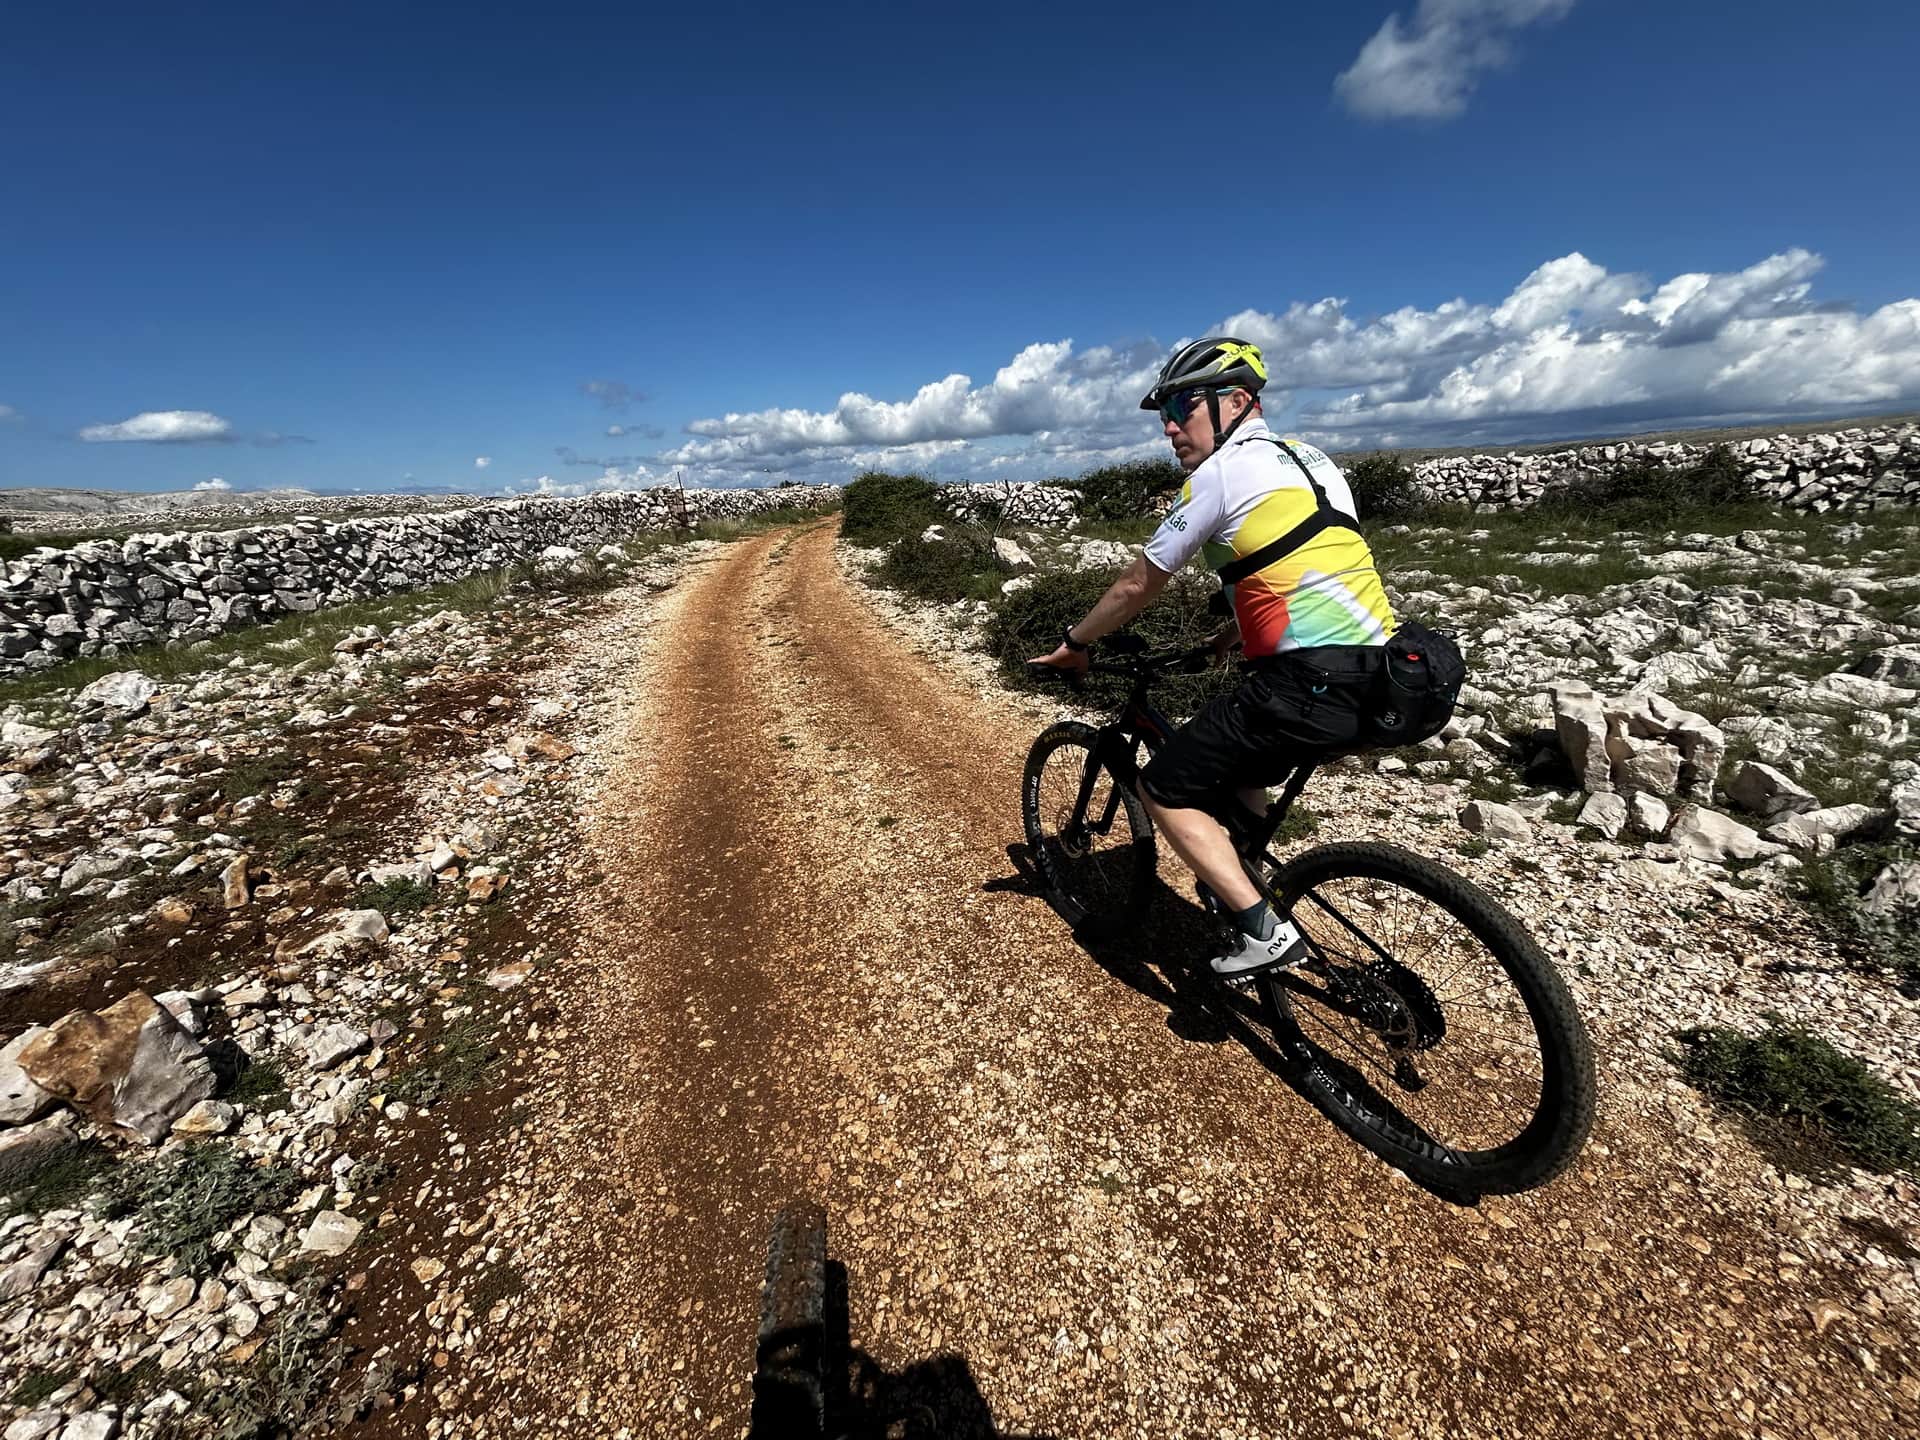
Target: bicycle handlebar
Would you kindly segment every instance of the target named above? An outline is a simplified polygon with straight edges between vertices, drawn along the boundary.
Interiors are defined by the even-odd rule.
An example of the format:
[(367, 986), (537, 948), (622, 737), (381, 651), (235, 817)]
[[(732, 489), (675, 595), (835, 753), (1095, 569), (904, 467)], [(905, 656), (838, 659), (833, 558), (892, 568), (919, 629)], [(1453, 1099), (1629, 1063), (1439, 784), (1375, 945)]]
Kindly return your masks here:
[[(1200, 673), (1216, 656), (1211, 643), (1189, 649), (1166, 649), (1158, 651), (1144, 651), (1120, 660), (1090, 663), (1086, 674), (1112, 674), (1134, 679), (1152, 679), (1164, 674), (1179, 673)], [(1083, 676), (1053, 666), (1031, 663), (1026, 667), (1033, 677), (1059, 679), (1077, 689)]]

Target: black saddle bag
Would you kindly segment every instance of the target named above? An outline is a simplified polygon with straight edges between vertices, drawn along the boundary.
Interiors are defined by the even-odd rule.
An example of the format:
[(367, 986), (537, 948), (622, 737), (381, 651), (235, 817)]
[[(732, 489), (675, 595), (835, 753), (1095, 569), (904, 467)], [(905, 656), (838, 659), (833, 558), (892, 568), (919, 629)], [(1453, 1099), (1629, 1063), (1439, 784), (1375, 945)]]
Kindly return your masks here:
[(1453, 637), (1415, 622), (1402, 625), (1384, 646), (1384, 656), (1365, 722), (1367, 743), (1383, 747), (1411, 746), (1438, 733), (1454, 714), (1466, 673), (1465, 662)]

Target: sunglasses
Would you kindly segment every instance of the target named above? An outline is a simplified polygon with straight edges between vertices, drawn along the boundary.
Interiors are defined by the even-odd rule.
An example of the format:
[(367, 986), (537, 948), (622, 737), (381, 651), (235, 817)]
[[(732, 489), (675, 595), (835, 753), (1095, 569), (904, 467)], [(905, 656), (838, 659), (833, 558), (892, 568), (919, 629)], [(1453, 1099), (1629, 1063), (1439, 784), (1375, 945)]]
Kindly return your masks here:
[(1203, 388), (1192, 388), (1172, 394), (1159, 405), (1158, 412), (1163, 421), (1184, 427), (1196, 409), (1201, 407), (1208, 392)]

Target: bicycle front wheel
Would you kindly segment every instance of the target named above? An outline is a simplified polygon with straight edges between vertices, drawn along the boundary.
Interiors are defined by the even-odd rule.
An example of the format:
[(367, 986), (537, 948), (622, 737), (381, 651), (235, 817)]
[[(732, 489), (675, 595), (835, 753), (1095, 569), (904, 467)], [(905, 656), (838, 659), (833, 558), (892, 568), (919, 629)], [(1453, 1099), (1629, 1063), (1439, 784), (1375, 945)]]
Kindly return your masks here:
[(1306, 935), (1316, 958), (1301, 969), (1262, 978), (1262, 987), (1314, 1100), (1342, 1129), (1423, 1184), (1462, 1195), (1512, 1193), (1543, 1185), (1572, 1164), (1592, 1127), (1596, 1085), (1589, 1038), (1564, 982), (1521, 923), (1474, 883), (1429, 859), (1386, 844), (1338, 844), (1313, 848), (1270, 877), (1275, 896)]
[(1151, 822), (1137, 795), (1097, 759), (1099, 730), (1078, 721), (1063, 721), (1042, 732), (1028, 754), (1022, 785), (1023, 822), (1029, 850), (1056, 908), (1073, 928), (1135, 925), (1145, 916), (1157, 863)]

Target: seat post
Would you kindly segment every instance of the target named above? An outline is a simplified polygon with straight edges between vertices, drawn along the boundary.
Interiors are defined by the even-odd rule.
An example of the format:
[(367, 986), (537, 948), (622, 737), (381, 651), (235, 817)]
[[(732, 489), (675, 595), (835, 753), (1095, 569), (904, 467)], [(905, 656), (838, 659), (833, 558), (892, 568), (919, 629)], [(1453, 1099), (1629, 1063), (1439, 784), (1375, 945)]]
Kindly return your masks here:
[(1317, 762), (1304, 762), (1291, 774), (1277, 803), (1270, 812), (1271, 827), (1266, 838), (1270, 841), (1272, 834), (1283, 821), (1317, 767)]

